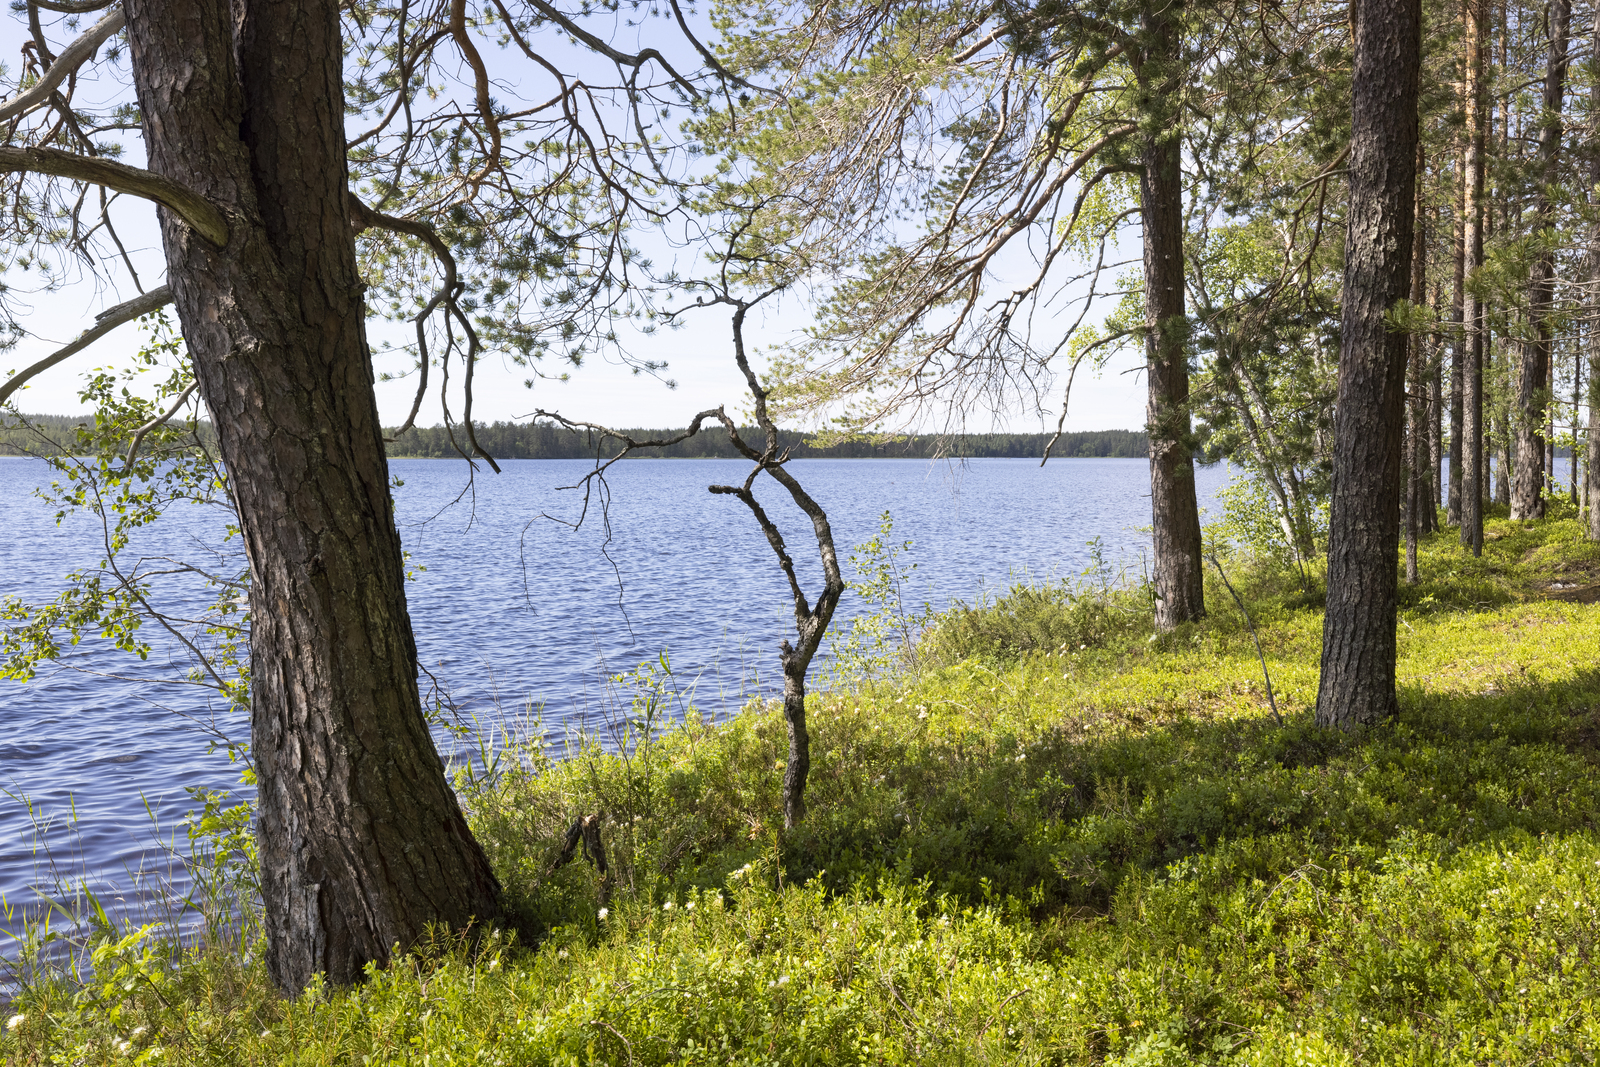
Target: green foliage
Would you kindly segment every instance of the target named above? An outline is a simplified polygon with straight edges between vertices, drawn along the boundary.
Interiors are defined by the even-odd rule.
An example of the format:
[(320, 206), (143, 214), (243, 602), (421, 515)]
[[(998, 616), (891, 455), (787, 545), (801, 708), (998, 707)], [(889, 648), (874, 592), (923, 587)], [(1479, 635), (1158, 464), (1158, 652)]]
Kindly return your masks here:
[[(197, 952), (150, 983), (140, 978), (140, 942), (109, 953), (94, 1011), (73, 1006), (79, 984), (38, 982), (20, 989), (0, 1049), (7, 1063), (98, 1062), (127, 1054), (165, 1063), (423, 1062), (1128, 1064), (1589, 1063), (1600, 1053), (1595, 952), (1600, 949), (1600, 765), (1595, 762), (1600, 650), (1600, 556), (1571, 518), (1528, 524), (1491, 521), (1483, 560), (1463, 555), (1450, 534), (1424, 541), (1422, 583), (1402, 606), (1399, 721), (1356, 734), (1326, 734), (1311, 725), (1322, 615), (1278, 567), (1236, 561), (1229, 574), (1251, 606), (1288, 725), (1269, 720), (1253, 644), (1222, 596), (1208, 621), (1161, 637), (1029, 650), (931, 665), (920, 674), (812, 696), (811, 816), (785, 835), (775, 772), (787, 749), (780, 708), (764, 703), (713, 727), (661, 660), (618, 682), (627, 706), (607, 749), (577, 743), (565, 760), (530, 742), (466, 794), (470, 820), (523, 914), (521, 935), (438, 940), (356, 988), (278, 1000), (253, 956)], [(601, 810), (620, 876), (603, 906), (596, 872), (582, 861), (549, 871), (572, 817)], [(1106, 578), (1084, 582), (1074, 597), (1119, 596)]]
[(836, 685), (901, 672), (913, 676), (922, 668), (924, 656), (923, 636), (936, 616), (931, 604), (926, 602), (917, 610), (906, 603), (907, 586), (913, 579), (918, 564), (904, 562), (902, 557), (910, 553), (914, 542), (907, 540), (897, 544), (892, 541), (893, 521), (890, 511), (883, 512), (878, 535), (853, 549), (849, 559), (860, 580), (849, 583), (849, 589), (875, 608), (872, 612), (854, 617), (844, 637), (831, 637), (832, 670)]
[[(117, 374), (102, 369), (89, 375), (79, 399), (95, 407), (94, 418), (77, 422), (71, 448), (44, 456), (56, 478), (36, 495), (57, 509), (58, 524), (70, 513), (84, 512), (101, 522), (105, 555), (97, 565), (67, 574), (65, 590), (50, 604), (29, 604), (9, 595), (0, 604), (0, 679), (31, 680), (42, 665), (59, 659), (63, 644), (76, 645), (86, 636), (97, 636), (145, 659), (150, 649), (140, 630), (149, 624), (163, 628), (186, 650), (191, 661), (184, 680), (214, 691), (228, 708), (242, 712), (248, 700), (247, 571), (240, 552), (216, 551), (207, 566), (146, 559), (128, 549), (135, 534), (174, 507), (220, 508), (230, 521), (234, 519), (225, 474), (216, 455), (199, 436), (198, 405), (182, 418), (161, 418), (188, 395), (194, 378), (180, 340), (161, 313), (143, 319), (149, 338), (129, 368)], [(195, 624), (181, 626), (162, 610), (158, 579), (198, 580), (215, 593)], [(151, 399), (138, 396), (130, 386), (144, 375), (157, 376)], [(236, 756), (245, 753), (244, 742), (218, 736)], [(228, 541), (238, 532), (235, 522), (228, 522)], [(49, 436), (42, 428), (34, 436), (45, 443)]]
[[(1232, 550), (1246, 557), (1288, 567), (1300, 562), (1294, 545), (1285, 529), (1282, 512), (1269, 494), (1259, 475), (1246, 473), (1235, 477), (1214, 495), (1222, 509), (1221, 518), (1204, 526), (1205, 539), (1208, 543)], [(1325, 498), (1312, 506), (1304, 505), (1295, 522), (1309, 532), (1319, 554), (1326, 551), (1329, 510)]]

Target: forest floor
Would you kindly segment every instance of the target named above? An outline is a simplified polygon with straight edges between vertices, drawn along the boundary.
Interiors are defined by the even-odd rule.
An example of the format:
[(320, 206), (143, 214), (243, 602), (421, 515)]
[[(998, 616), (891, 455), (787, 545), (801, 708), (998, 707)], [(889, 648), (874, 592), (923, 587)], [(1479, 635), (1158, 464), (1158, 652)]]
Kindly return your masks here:
[[(1276, 716), (1246, 620), (1220, 582), (1207, 588), (1208, 620), (1157, 638), (1138, 591), (1032, 589), (944, 617), (894, 675), (813, 694), (810, 812), (800, 830), (782, 834), (778, 788), (787, 742), (776, 706), (753, 706), (728, 723), (703, 724), (659, 667), (633, 675), (634, 719), (613, 723), (624, 749), (524, 747), (461, 774), (472, 821), (503, 879), (521, 931), (438, 943), (350, 989), (281, 1000), (270, 993), (250, 932), (190, 948), (176, 961), (150, 938), (103, 936), (87, 983), (34, 977), (18, 992), (0, 1042), (5, 1063), (1006, 1064), (1593, 1064), (1600, 1051), (1600, 555), (1571, 516), (1530, 524), (1491, 520), (1481, 560), (1464, 554), (1448, 530), (1423, 544), (1420, 584), (1401, 588), (1398, 719), (1355, 734), (1323, 732), (1311, 724), (1321, 638), (1320, 575), (1234, 560), (1228, 576), (1249, 609), (1269, 667)], [(603, 811), (609, 878), (583, 859), (552, 869), (574, 817)]]

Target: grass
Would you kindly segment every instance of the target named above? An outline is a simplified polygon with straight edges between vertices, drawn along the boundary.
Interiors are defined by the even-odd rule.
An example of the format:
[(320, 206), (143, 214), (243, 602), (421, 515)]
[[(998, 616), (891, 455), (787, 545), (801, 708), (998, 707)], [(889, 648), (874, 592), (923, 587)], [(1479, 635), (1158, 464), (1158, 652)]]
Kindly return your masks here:
[[(1600, 555), (1570, 515), (1531, 525), (1492, 520), (1482, 560), (1464, 555), (1447, 532), (1422, 546), (1422, 583), (1402, 590), (1399, 720), (1354, 736), (1327, 734), (1311, 725), (1322, 617), (1317, 582), (1234, 561), (1229, 575), (1253, 612), (1286, 724), (1274, 724), (1245, 622), (1221, 587), (1208, 588), (1209, 620), (1154, 638), (1132, 592), (1027, 591), (940, 621), (915, 676), (862, 682), (812, 697), (811, 817), (799, 831), (783, 836), (777, 784), (786, 741), (777, 708), (758, 706), (717, 727), (690, 713), (656, 731), (663, 678), (637, 677), (645, 717), (622, 752), (525, 750), (468, 789), (471, 819), (506, 885), (519, 929), (470, 942), (442, 938), (355, 988), (276, 999), (248, 945), (196, 948), (178, 965), (147, 940), (104, 939), (91, 982), (39, 978), (18, 992), (0, 1047), (5, 1063), (1008, 1064), (1590, 1064), (1600, 1053), (1600, 916), (1600, 606)], [(573, 817), (602, 810), (615, 879), (606, 898), (590, 865), (550, 868)]]

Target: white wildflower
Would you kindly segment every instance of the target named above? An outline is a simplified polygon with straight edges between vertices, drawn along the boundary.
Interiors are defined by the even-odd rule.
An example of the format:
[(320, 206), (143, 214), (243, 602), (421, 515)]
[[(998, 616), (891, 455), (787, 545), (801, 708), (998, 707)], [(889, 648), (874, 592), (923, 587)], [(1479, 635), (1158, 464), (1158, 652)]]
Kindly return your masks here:
[(786, 975), (782, 975), (777, 980), (777, 985), (782, 986), (788, 984), (790, 981), (790, 976)]
[(599, 920), (604, 921), (609, 917), (609, 908), (601, 907), (598, 912), (598, 916)]
[(696, 905), (696, 901), (690, 899), (685, 906), (685, 910), (691, 911), (695, 909)]
[(26, 1018), (26, 1014), (17, 1014), (12, 1016), (7, 1020), (6, 1025), (7, 1030), (13, 1031), (20, 1027), (24, 1022)]
[(669, 911), (674, 909), (675, 905), (675, 901), (667, 900), (663, 906), (663, 911)]
[(917, 716), (919, 720), (924, 720), (928, 718), (929, 714), (926, 710), (921, 710)]

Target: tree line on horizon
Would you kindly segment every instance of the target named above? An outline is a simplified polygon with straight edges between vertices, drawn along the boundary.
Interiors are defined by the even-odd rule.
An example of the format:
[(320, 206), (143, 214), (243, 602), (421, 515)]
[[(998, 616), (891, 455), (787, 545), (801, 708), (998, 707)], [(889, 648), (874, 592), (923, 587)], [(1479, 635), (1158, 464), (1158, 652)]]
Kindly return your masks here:
[[(785, 429), (779, 433), (779, 447), (795, 458), (908, 458), (923, 459), (1038, 458), (1053, 435), (1040, 433), (907, 434), (875, 439), (859, 437), (821, 444), (810, 434)], [(476, 427), (477, 442), (497, 460), (604, 458), (617, 450), (618, 441), (596, 433), (574, 430), (546, 421), (527, 422), (497, 421)], [(87, 421), (84, 416), (28, 415), (23, 417), (34, 429), (25, 428), (14, 417), (0, 416), (0, 456), (59, 455), (72, 452), (77, 427)], [(1062, 433), (1051, 451), (1052, 458), (1147, 458), (1149, 441), (1144, 431), (1104, 430)], [(402, 437), (385, 442), (390, 458), (461, 458), (459, 427), (454, 440), (444, 425), (410, 428)], [(742, 458), (725, 436), (699, 434), (668, 446), (639, 448), (635, 453), (642, 458)], [(638, 440), (669, 439), (682, 434), (682, 429), (632, 429), (618, 431)], [(203, 419), (194, 429), (201, 442), (215, 448), (215, 430)]]

